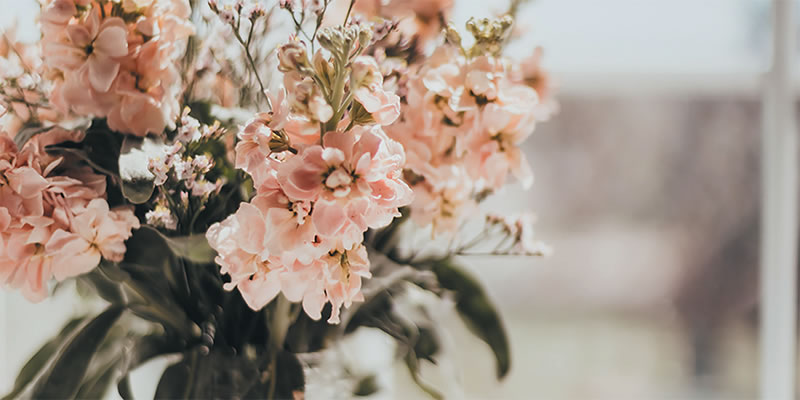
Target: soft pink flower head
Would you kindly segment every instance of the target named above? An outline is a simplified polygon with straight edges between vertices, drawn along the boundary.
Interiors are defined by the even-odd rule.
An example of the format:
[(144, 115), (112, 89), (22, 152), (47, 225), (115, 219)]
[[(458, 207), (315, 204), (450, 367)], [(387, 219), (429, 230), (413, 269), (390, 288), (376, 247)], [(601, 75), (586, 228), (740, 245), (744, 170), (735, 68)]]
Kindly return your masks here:
[(370, 129), (360, 127), (348, 132), (328, 132), (324, 138), (324, 146), (310, 146), (278, 167), (278, 181), (289, 198), (314, 202), (313, 222), (322, 237), (336, 237), (344, 241), (345, 249), (361, 241), (361, 234), (369, 227), (376, 228), (388, 224), (398, 213), (397, 208), (408, 204), (412, 197), (411, 190), (402, 179), (401, 172), (405, 160), (402, 147), (388, 137), (377, 127)]
[[(51, 157), (44, 150), (44, 146), (67, 140), (80, 140), (82, 134), (54, 128), (33, 137), (19, 152), (6, 135), (0, 134), (0, 250), (0, 282), (14, 288), (19, 288), (31, 301), (39, 301), (47, 296), (47, 282), (54, 277), (61, 280), (87, 272), (96, 267), (102, 257), (114, 261), (120, 261), (125, 253), (124, 242), (140, 224), (130, 209), (109, 210), (105, 197), (105, 177), (94, 173), (87, 167), (79, 167), (62, 158)], [(58, 166), (59, 175), (53, 174)]]
[(175, 121), (179, 115), (179, 101), (182, 89), (182, 80), (176, 64), (182, 54), (182, 45), (187, 37), (193, 33), (192, 23), (188, 20), (191, 11), (187, 0), (126, 0), (121, 7), (107, 3), (81, 1), (79, 5), (89, 7), (88, 11), (81, 11), (73, 1), (55, 0), (45, 6), (42, 18), (44, 58), (56, 77), (50, 100), (62, 113), (72, 112), (81, 116), (106, 117), (112, 130), (139, 135), (160, 134), (167, 128), (173, 129)]
[(383, 77), (377, 63), (373, 57), (365, 56), (359, 56), (352, 63), (352, 68), (350, 80), (350, 85), (353, 92), (353, 96), (372, 116), (375, 121), (381, 125), (389, 125), (395, 121), (400, 114), (400, 98), (394, 93), (383, 90)]
[(117, 262), (122, 261), (126, 250), (124, 242), (131, 236), (131, 229), (139, 229), (139, 222), (130, 208), (110, 210), (107, 203), (104, 199), (92, 199), (83, 211), (72, 219), (69, 231), (61, 229), (55, 231), (46, 246), (46, 250), (57, 257), (60, 261), (53, 269), (53, 274), (57, 280), (62, 280), (88, 272), (97, 266), (102, 258)]
[[(281, 292), (292, 302), (302, 302), (304, 310), (312, 318), (319, 319), (325, 303), (332, 302), (333, 312), (329, 322), (338, 323), (339, 309), (363, 298), (360, 294), (361, 277), (369, 277), (369, 263), (363, 246), (349, 251), (341, 250), (314, 251), (315, 242), (308, 242), (309, 233), (313, 239), (312, 223), (298, 218), (299, 213), (290, 211), (279, 197), (258, 195), (251, 203), (243, 203), (237, 212), (222, 222), (212, 225), (207, 232), (208, 243), (219, 253), (215, 261), (221, 266), (221, 272), (230, 275), (231, 281), (224, 286), (226, 290), (238, 289), (248, 306), (255, 310), (261, 309)], [(293, 253), (298, 257), (289, 257), (285, 253)]]
[(120, 69), (120, 58), (128, 55), (127, 28), (124, 21), (120, 18), (113, 17), (100, 20), (100, 12), (94, 5), (83, 22), (65, 25), (65, 33), (58, 42), (44, 42), (44, 59), (51, 67), (59, 69), (64, 73), (76, 71), (86, 71), (87, 82), (94, 91), (101, 92), (107, 92)]

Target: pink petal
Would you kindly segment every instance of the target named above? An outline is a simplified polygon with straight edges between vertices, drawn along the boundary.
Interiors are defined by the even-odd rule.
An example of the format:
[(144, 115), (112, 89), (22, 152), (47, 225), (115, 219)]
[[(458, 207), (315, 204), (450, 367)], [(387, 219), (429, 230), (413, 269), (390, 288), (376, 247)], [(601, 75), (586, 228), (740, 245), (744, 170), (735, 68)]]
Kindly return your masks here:
[(88, 78), (91, 85), (94, 89), (100, 92), (107, 92), (110, 88), (120, 68), (120, 64), (109, 57), (100, 52), (95, 52), (90, 55), (88, 60), (89, 70)]
[(44, 46), (45, 59), (48, 65), (60, 69), (68, 71), (74, 70), (80, 67), (86, 61), (86, 55), (84, 50), (72, 46), (59, 43), (46, 43)]
[(48, 186), (47, 180), (40, 175), (37, 171), (29, 167), (20, 167), (6, 174), (10, 187), (22, 197), (28, 199), (32, 198), (35, 196), (41, 196), (41, 192)]
[(344, 209), (335, 202), (321, 200), (316, 202), (312, 217), (314, 225), (320, 234), (326, 236), (332, 236), (338, 233), (345, 224), (347, 220), (347, 216)]
[(252, 309), (257, 311), (261, 309), (273, 299), (280, 291), (280, 281), (275, 270), (265, 274), (256, 274), (252, 280), (244, 279), (238, 286), (240, 292), (247, 305)]
[(318, 282), (316, 283), (314, 288), (308, 291), (303, 298), (303, 309), (309, 317), (315, 320), (319, 320), (321, 317), (321, 312), (326, 300), (323, 289)]
[(95, 51), (99, 51), (110, 57), (122, 57), (128, 54), (127, 36), (127, 32), (124, 27), (114, 26), (106, 26), (99, 33), (93, 44)]
[(93, 38), (90, 36), (90, 32), (84, 26), (80, 25), (68, 25), (66, 28), (66, 32), (68, 36), (74, 47), (81, 48), (88, 46)]

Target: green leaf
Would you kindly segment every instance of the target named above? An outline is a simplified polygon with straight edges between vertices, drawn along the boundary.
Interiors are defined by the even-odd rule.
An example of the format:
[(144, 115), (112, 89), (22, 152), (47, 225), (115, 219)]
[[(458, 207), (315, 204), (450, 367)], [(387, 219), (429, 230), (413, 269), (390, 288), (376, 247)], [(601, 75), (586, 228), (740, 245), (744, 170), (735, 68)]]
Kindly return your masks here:
[(294, 392), (305, 392), (305, 378), (302, 365), (295, 354), (287, 351), (282, 351), (278, 354), (277, 361), (278, 381), (276, 385), (276, 398), (295, 398)]
[(433, 357), (440, 351), (439, 336), (434, 327), (419, 326), (417, 339), (414, 345), (414, 352), (419, 359), (424, 359), (436, 364), (436, 362)]
[(478, 281), (460, 267), (453, 264), (451, 259), (435, 262), (431, 268), (436, 275), (442, 287), (453, 292), (455, 296), (456, 308), (462, 318), (474, 334), (489, 345), (495, 356), (497, 364), (496, 370), (497, 378), (502, 379), (509, 371), (511, 362), (508, 338), (501, 318), (497, 310)]
[(117, 173), (101, 165), (94, 160), (92, 158), (85, 150), (78, 148), (71, 147), (67, 144), (71, 142), (65, 142), (67, 143), (47, 146), (44, 148), (48, 153), (61, 154), (69, 154), (87, 163), (93, 169), (105, 175), (117, 178)]
[[(159, 383), (155, 397), (157, 399), (216, 398), (228, 399), (233, 398), (266, 398), (266, 396), (245, 396), (254, 384), (261, 382), (260, 378), (262, 374), (255, 363), (246, 357), (213, 349), (209, 354), (202, 354), (198, 348), (186, 353), (182, 361), (167, 368)], [(285, 398), (280, 395), (276, 398)]]
[(172, 250), (162, 234), (154, 228), (145, 225), (134, 232), (133, 236), (126, 242), (127, 250), (125, 258), (121, 266), (136, 279), (145, 279), (152, 287), (171, 289), (179, 299), (190, 299), (190, 293), (189, 286), (183, 266), (174, 255)]
[(52, 357), (58, 350), (66, 339), (86, 318), (80, 317), (71, 320), (64, 326), (57, 336), (45, 343), (29, 360), (20, 370), (14, 384), (14, 387), (11, 392), (1, 399), (3, 400), (10, 400), (15, 398), (24, 391), (24, 390), (36, 377), (52, 358)]
[(54, 126), (45, 127), (37, 125), (23, 127), (14, 137), (14, 141), (18, 149), (22, 149), (24, 146), (30, 139), (39, 134), (50, 130), (54, 128)]
[(111, 307), (92, 320), (73, 336), (61, 351), (49, 369), (34, 385), (32, 397), (37, 399), (44, 398), (72, 398), (77, 392), (95, 353), (108, 332), (123, 312), (123, 307)]
[(142, 229), (149, 229), (157, 233), (166, 243), (172, 252), (177, 256), (198, 264), (203, 264), (212, 263), (217, 255), (216, 251), (211, 248), (205, 236), (201, 234), (195, 234), (187, 236), (173, 237), (168, 237), (157, 230), (148, 226), (143, 226)]
[(122, 193), (124, 197), (134, 204), (141, 204), (147, 202), (152, 195), (155, 187), (154, 182), (155, 177), (148, 167), (150, 159), (157, 157), (163, 154), (163, 150), (165, 146), (163, 142), (148, 138), (140, 138), (132, 136), (126, 136), (123, 141), (119, 158), (119, 174), (122, 180)]
[(75, 397), (77, 399), (100, 399), (105, 398), (111, 385), (118, 373), (118, 364), (119, 360), (117, 359), (95, 371), (97, 374), (93, 377), (84, 381)]
[(100, 269), (96, 269), (81, 277), (89, 282), (94, 288), (98, 295), (105, 300), (114, 305), (123, 305), (126, 303), (126, 299), (121, 287), (118, 283), (105, 276)]
[(354, 387), (353, 392), (353, 396), (364, 397), (369, 396), (374, 394), (378, 392), (379, 388), (376, 379), (376, 375), (369, 375), (362, 378), (358, 381)]
[(150, 335), (137, 338), (128, 346), (125, 348), (121, 362), (118, 369), (119, 375), (117, 386), (118, 394), (125, 400), (133, 399), (132, 391), (130, 386), (129, 373), (141, 365), (156, 357), (170, 353), (175, 353), (181, 350), (182, 347), (180, 343), (164, 335)]
[(134, 398), (130, 384), (130, 380), (128, 374), (120, 380), (117, 386), (118, 393), (123, 400), (133, 400)]
[(166, 368), (158, 384), (154, 397), (154, 399), (184, 399), (188, 398), (187, 385), (190, 384), (191, 372), (189, 365), (184, 360)]

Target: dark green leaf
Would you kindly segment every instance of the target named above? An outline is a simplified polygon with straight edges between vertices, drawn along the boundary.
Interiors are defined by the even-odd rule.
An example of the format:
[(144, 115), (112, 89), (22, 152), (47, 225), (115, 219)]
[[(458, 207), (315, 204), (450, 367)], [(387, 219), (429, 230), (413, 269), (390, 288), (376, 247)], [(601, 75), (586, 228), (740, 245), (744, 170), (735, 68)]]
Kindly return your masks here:
[(29, 360), (20, 370), (14, 384), (13, 390), (1, 400), (8, 400), (16, 398), (34, 379), (52, 358), (66, 339), (86, 318), (80, 317), (71, 320), (63, 327), (59, 334), (42, 346)]
[(18, 149), (22, 149), (24, 146), (30, 139), (39, 134), (53, 129), (53, 126), (47, 127), (43, 127), (39, 125), (35, 125), (33, 126), (27, 126), (22, 128), (14, 137), (14, 141)]
[(281, 351), (278, 355), (276, 369), (278, 373), (277, 377), (278, 381), (276, 387), (276, 398), (295, 398), (295, 392), (305, 392), (305, 378), (303, 368), (299, 360), (295, 354), (287, 351)]
[(98, 369), (95, 375), (89, 379), (85, 379), (78, 392), (75, 397), (77, 399), (103, 399), (108, 392), (111, 385), (118, 373), (118, 364), (119, 360), (114, 360), (113, 362)]
[(433, 327), (429, 327), (419, 326), (417, 339), (414, 345), (414, 352), (418, 358), (427, 360), (435, 364), (434, 356), (440, 351), (439, 337), (436, 331)]
[(168, 237), (155, 230), (161, 236), (175, 255), (195, 263), (202, 264), (213, 263), (216, 253), (210, 246), (205, 236), (200, 234), (177, 237)]
[(353, 391), (353, 395), (361, 397), (369, 396), (376, 393), (379, 389), (377, 384), (375, 375), (368, 375), (357, 382), (355, 386)]
[(132, 180), (122, 180), (122, 194), (127, 200), (134, 204), (142, 204), (148, 201), (154, 192), (154, 186), (153, 181), (138, 179)]
[(180, 343), (167, 336), (159, 334), (140, 337), (132, 341), (125, 349), (123, 355), (123, 360), (120, 364), (119, 369), (119, 379), (117, 385), (117, 390), (122, 399), (127, 400), (133, 399), (132, 391), (130, 386), (129, 373), (136, 368), (154, 358), (165, 354), (178, 352), (182, 347)]
[(252, 387), (260, 383), (262, 374), (257, 365), (246, 357), (231, 353), (227, 353), (216, 349), (205, 355), (200, 350), (194, 350), (185, 354), (182, 361), (167, 368), (159, 383), (155, 397), (156, 399), (217, 398), (225, 399), (232, 398), (266, 398), (266, 396), (246, 396)]
[(94, 288), (99, 296), (110, 303), (116, 305), (122, 305), (126, 303), (126, 300), (120, 285), (103, 274), (100, 269), (96, 269), (91, 272), (83, 276)]
[(129, 272), (134, 278), (149, 282), (151, 287), (158, 288), (171, 289), (179, 299), (190, 299), (189, 287), (182, 264), (173, 254), (163, 235), (155, 229), (146, 225), (138, 229), (126, 243), (127, 249), (125, 259), (121, 264), (122, 268)]
[(69, 340), (46, 373), (35, 383), (32, 398), (70, 398), (75, 395), (93, 357), (103, 339), (122, 313), (123, 307), (110, 307), (87, 324)]
[(455, 296), (456, 308), (467, 325), (478, 337), (489, 345), (495, 356), (497, 364), (496, 372), (498, 379), (502, 379), (509, 371), (511, 362), (508, 339), (501, 317), (484, 290), (476, 280), (460, 267), (453, 264), (451, 260), (443, 260), (432, 265), (433, 271), (436, 275), (442, 287), (453, 292)]
[(188, 363), (184, 360), (176, 364), (167, 367), (160, 380), (153, 399), (185, 399), (189, 397), (191, 371)]
[(141, 204), (147, 202), (152, 195), (155, 187), (154, 182), (155, 177), (149, 170), (148, 160), (162, 155), (164, 145), (160, 142), (149, 138), (140, 138), (132, 136), (126, 136), (123, 141), (119, 158), (119, 172), (122, 182), (122, 193), (126, 199), (135, 204)]
[(118, 393), (123, 400), (133, 400), (134, 398), (130, 384), (129, 376), (125, 375), (119, 382), (117, 386)]
[(117, 174), (114, 172), (96, 162), (86, 151), (80, 148), (69, 147), (68, 143), (46, 146), (45, 150), (50, 153), (57, 154), (69, 154), (87, 163), (90, 167), (103, 174), (117, 178)]

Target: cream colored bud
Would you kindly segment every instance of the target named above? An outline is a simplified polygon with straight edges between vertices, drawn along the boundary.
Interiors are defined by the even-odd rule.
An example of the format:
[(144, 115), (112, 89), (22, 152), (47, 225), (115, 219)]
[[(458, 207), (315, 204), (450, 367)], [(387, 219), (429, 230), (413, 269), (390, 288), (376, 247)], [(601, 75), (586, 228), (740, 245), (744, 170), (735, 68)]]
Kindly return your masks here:
[(371, 42), (373, 35), (373, 33), (371, 29), (361, 29), (358, 34), (358, 38), (359, 46), (363, 48), (365, 48), (369, 46)]
[(445, 37), (448, 42), (453, 45), (458, 47), (462, 47), (462, 40), (461, 36), (455, 27), (452, 23), (448, 23), (444, 30)]
[(279, 47), (278, 54), (279, 63), (278, 67), (279, 71), (286, 73), (296, 71), (304, 75), (309, 73), (311, 69), (306, 52), (305, 47), (300, 41), (293, 40)]

